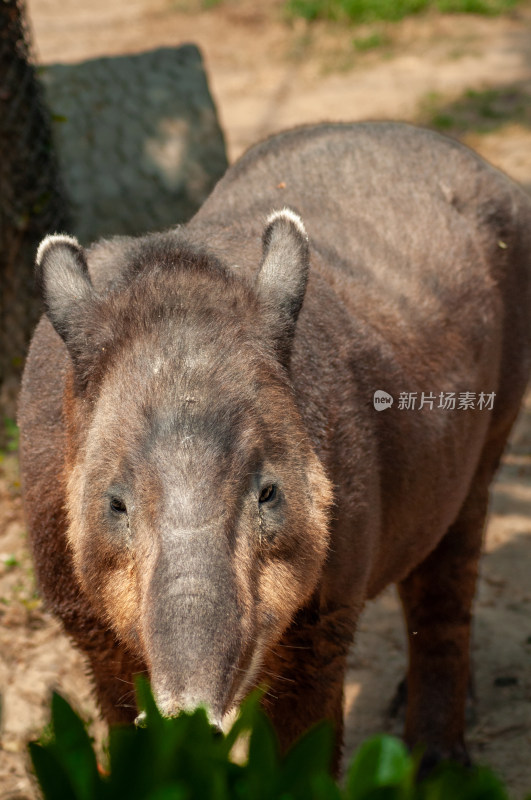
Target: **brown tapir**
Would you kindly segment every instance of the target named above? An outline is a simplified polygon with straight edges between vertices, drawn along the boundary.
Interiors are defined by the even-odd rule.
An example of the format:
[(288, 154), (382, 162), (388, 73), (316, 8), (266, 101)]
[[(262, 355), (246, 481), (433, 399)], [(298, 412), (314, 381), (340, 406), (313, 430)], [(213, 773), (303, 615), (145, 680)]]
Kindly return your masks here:
[(50, 236), (39, 246), (37, 269), (47, 311), (35, 334), (26, 366), (20, 405), (21, 453), (26, 508), (38, 578), (44, 598), (90, 661), (100, 706), (108, 722), (131, 721), (136, 713), (129, 683), (134, 673), (147, 669), (161, 710), (168, 715), (203, 703), (218, 724), (254, 685), (264, 682), (270, 687), (263, 701), (285, 747), (317, 719), (332, 718), (341, 742), (342, 692), (346, 658), (364, 602), (397, 581), (410, 645), (405, 741), (426, 744), (428, 758), (466, 756), (463, 737), (471, 612), (489, 488), (524, 392), (531, 362), (531, 202), (521, 189), (461, 144), (401, 123), (312, 126), (286, 132), (252, 148), (228, 172), (190, 223), (161, 234), (101, 241), (86, 251), (70, 236)]

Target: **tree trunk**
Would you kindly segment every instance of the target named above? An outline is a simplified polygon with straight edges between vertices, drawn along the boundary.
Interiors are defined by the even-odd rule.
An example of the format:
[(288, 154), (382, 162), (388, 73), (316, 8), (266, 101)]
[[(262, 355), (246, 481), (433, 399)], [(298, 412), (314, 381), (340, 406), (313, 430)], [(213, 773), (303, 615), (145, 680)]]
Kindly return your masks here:
[(26, 27), (24, 0), (0, 0), (0, 424), (0, 441), (4, 431), (4, 419), (15, 417), (19, 380), (30, 335), (41, 312), (41, 304), (34, 287), (33, 267), (36, 248), (41, 238), (51, 232), (63, 230), (68, 227), (67, 204), (52, 143), (50, 120), (31, 58), (28, 32)]

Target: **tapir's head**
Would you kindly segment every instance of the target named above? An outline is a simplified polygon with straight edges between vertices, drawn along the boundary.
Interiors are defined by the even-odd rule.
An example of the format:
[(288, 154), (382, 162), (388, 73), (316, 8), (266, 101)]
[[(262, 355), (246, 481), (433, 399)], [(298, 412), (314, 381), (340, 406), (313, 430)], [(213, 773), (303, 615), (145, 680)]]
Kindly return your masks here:
[(83, 249), (71, 237), (49, 236), (38, 249), (37, 268), (49, 318), (66, 345), (70, 364), (64, 411), (67, 429), (69, 541), (78, 579), (100, 617), (146, 662), (160, 710), (169, 715), (202, 703), (217, 723), (258, 679), (265, 654), (316, 590), (328, 543), (327, 513), (331, 498), (330, 485), (310, 443), (294, 399), (289, 366), (293, 337), (307, 282), (309, 262), (307, 238), (300, 219), (288, 211), (271, 216), (263, 235), (263, 255), (253, 283), (234, 276), (212, 257), (179, 243), (179, 237), (148, 237), (132, 247), (129, 267), (114, 285), (99, 293), (91, 282)]

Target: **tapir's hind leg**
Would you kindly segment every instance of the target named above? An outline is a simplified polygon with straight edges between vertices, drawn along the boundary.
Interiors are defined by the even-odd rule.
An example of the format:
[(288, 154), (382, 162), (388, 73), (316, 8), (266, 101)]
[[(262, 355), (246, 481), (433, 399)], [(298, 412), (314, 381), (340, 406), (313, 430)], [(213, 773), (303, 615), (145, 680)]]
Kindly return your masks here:
[(464, 742), (465, 709), (469, 677), (471, 610), (476, 583), (477, 570), (488, 503), (489, 485), (501, 457), (511, 425), (507, 426), (487, 443), (467, 497), (456, 520), (437, 547), (398, 587), (405, 615), (409, 649), (408, 696), (405, 731), (406, 742), (411, 746), (420, 743), (426, 747), (423, 764), (426, 768), (441, 759), (450, 757), (466, 763), (468, 758)]

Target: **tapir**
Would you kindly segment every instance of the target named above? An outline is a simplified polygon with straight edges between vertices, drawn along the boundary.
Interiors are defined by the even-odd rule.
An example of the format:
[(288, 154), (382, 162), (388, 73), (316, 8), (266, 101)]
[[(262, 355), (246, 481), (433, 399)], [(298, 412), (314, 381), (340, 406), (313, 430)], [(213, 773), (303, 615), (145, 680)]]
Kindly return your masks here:
[(169, 717), (202, 704), (219, 727), (254, 686), (266, 685), (263, 702), (284, 750), (317, 720), (330, 719), (336, 730), (336, 768), (342, 740), (342, 701), (346, 659), (364, 603), (396, 582), (404, 613), (409, 654), (405, 742), (424, 745), (425, 759), (467, 758), (464, 736), (472, 605), (491, 483), (524, 394), (531, 364), (531, 201), (520, 187), (461, 143), (407, 124), (381, 122), (308, 126), (281, 133), (251, 148), (228, 171), (191, 221), (161, 233), (102, 240), (85, 249), (71, 235), (49, 235), (39, 246), (36, 269), (46, 311), (34, 335), (24, 373), (19, 412), (24, 499), (37, 577), (43, 598), (88, 660), (99, 706), (108, 723), (131, 722), (137, 714), (131, 682), (135, 673), (147, 672), (160, 710)]

